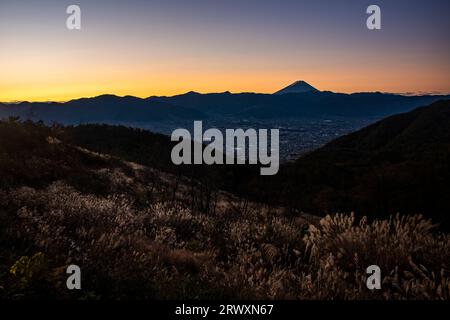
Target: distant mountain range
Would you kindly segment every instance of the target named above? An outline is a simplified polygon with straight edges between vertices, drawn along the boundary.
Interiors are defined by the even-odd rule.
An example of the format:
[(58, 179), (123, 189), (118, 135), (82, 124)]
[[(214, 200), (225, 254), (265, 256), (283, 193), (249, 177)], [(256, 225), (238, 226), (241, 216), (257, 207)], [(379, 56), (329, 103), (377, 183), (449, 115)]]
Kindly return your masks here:
[(18, 116), (22, 119), (41, 120), (48, 122), (60, 122), (66, 124), (91, 123), (132, 122), (141, 122), (171, 120), (202, 118), (203, 114), (196, 110), (161, 102), (148, 100), (130, 96), (120, 97), (113, 95), (103, 95), (92, 98), (83, 98), (62, 103), (51, 102), (45, 103), (24, 102), (17, 104), (4, 104), (0, 105), (0, 117)]
[(421, 96), (404, 96), (395, 94), (375, 93), (357, 93), (351, 94), (335, 93), (327, 91), (322, 92), (303, 81), (298, 81), (274, 94), (246, 93), (233, 94), (229, 92), (204, 94), (194, 92), (168, 97), (151, 97), (143, 99), (131, 96), (120, 97), (113, 95), (103, 95), (91, 98), (83, 98), (69, 101), (64, 103), (50, 102), (41, 103), (25, 102), (10, 104), (4, 103), (0, 105), (0, 117), (18, 116), (23, 119), (40, 120), (47, 122), (60, 122), (64, 124), (170, 121), (231, 117), (265, 119), (342, 116), (347, 117), (381, 117), (412, 110), (417, 107), (450, 97), (429, 95)]

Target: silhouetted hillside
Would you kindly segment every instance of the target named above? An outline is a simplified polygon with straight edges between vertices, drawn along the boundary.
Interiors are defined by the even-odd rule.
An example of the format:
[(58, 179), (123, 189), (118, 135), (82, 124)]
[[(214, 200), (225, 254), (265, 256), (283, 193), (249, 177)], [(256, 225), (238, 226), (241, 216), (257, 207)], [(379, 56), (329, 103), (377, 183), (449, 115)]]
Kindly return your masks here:
[(244, 182), (249, 176), (255, 176), (259, 174), (259, 168), (254, 166), (246, 165), (233, 166), (223, 165), (207, 166), (209, 165), (174, 165), (171, 159), (171, 151), (176, 142), (171, 142), (170, 137), (160, 134), (155, 134), (145, 130), (120, 126), (98, 125), (81, 125), (77, 126), (66, 126), (57, 133), (58, 137), (68, 143), (101, 153), (112, 155), (124, 160), (138, 163), (153, 168), (174, 174), (180, 176), (188, 177), (202, 183), (207, 188), (213, 190), (224, 189), (236, 193), (241, 193), (246, 186)]
[(430, 106), (420, 108), (408, 113), (392, 116), (352, 134), (340, 138), (290, 164), (281, 167), (278, 176), (260, 180), (264, 192), (256, 195), (261, 198), (271, 199), (295, 209), (320, 214), (332, 212), (354, 212), (374, 217), (378, 217), (399, 212), (403, 214), (421, 213), (449, 227), (450, 202), (448, 198), (450, 191), (450, 100), (436, 102)]
[(0, 164), (1, 188), (12, 188), (26, 186), (41, 188), (47, 186), (51, 183), (60, 179), (64, 179), (75, 186), (81, 186), (85, 192), (107, 192), (106, 183), (102, 178), (91, 170), (102, 166), (109, 167), (116, 165), (115, 162), (89, 156), (75, 147), (63, 144), (58, 139), (54, 138), (51, 129), (40, 124), (22, 123), (15, 120), (0, 123)]
[[(241, 176), (240, 172), (247, 170), (245, 166), (208, 166), (204, 165), (194, 166), (177, 166), (172, 163), (170, 156), (172, 147), (175, 143), (170, 141), (170, 137), (141, 130), (119, 126), (89, 125), (63, 127), (58, 125), (46, 126), (42, 123), (22, 122), (15, 118), (0, 121), (0, 174), (1, 178), (0, 191), (23, 187), (45, 188), (54, 183), (61, 181), (82, 193), (106, 196), (113, 192), (132, 193), (135, 201), (147, 201), (156, 194), (153, 190), (159, 190), (159, 199), (173, 199), (177, 193), (183, 190), (190, 190), (191, 194), (182, 198), (200, 210), (210, 210), (215, 194), (219, 192), (220, 188), (227, 189), (244, 184), (233, 181)], [(131, 180), (140, 185), (129, 188)], [(258, 168), (249, 168), (250, 173)]]
[(230, 116), (235, 115), (252, 106), (257, 105), (263, 101), (265, 101), (270, 95), (254, 93), (245, 93), (233, 94), (229, 92), (202, 94), (194, 92), (190, 92), (188, 93), (171, 97), (149, 97), (148, 100), (153, 101), (158, 101), (183, 106), (203, 112), (209, 115), (215, 115)]
[(228, 92), (213, 94), (201, 94), (193, 92), (172, 97), (152, 97), (147, 100), (169, 103), (194, 109), (211, 116), (233, 116), (241, 118), (274, 119), (282, 118), (327, 117), (337, 116), (348, 117), (381, 117), (411, 110), (420, 106), (429, 104), (444, 98), (444, 96), (406, 96), (378, 93), (367, 93), (345, 94), (329, 92), (308, 91), (300, 93), (288, 93), (275, 95), (248, 93), (232, 94)]
[(104, 95), (92, 98), (84, 98), (63, 103), (34, 103), (24, 102), (17, 104), (6, 105), (0, 106), (0, 117), (18, 116), (21, 118), (36, 121), (42, 120), (48, 123), (57, 122), (67, 124), (92, 123), (142, 122), (159, 121), (192, 120), (204, 117), (201, 112), (180, 106), (175, 106), (168, 103), (147, 100), (129, 96), (124, 97), (120, 97), (112, 95)]
[(298, 93), (271, 94), (245, 93), (233, 94), (229, 92), (205, 94), (190, 92), (186, 94), (169, 97), (152, 97), (145, 99), (130, 96), (120, 97), (112, 95), (104, 95), (92, 98), (84, 98), (61, 103), (52, 102), (38, 103), (23, 102), (16, 104), (0, 104), (0, 118), (5, 118), (11, 116), (18, 116), (22, 119), (37, 121), (42, 120), (48, 123), (56, 122), (64, 124), (103, 123), (111, 124), (124, 123), (137, 123), (192, 120), (227, 117), (240, 119), (244, 118), (265, 119), (315, 118), (338, 117), (381, 117), (411, 110), (422, 105), (430, 104), (446, 96), (405, 96), (389, 94), (373, 93), (342, 94), (338, 93), (314, 91), (307, 91)]

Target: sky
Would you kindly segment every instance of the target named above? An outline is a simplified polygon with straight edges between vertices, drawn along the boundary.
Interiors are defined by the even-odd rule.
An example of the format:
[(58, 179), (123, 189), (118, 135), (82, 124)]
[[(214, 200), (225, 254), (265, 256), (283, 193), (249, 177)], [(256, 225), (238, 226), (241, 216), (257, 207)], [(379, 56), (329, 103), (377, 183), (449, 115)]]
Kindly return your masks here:
[[(103, 94), (132, 95), (142, 97), (180, 94), (188, 91), (207, 92), (253, 92), (272, 93), (297, 80), (304, 80), (319, 89), (345, 93), (369, 91), (404, 93), (450, 93), (450, 18), (450, 0), (340, 0), (271, 0), (149, 0), (145, 1), (133, 0), (120, 1), (112, 0), (0, 0), (0, 101), (60, 101)], [(368, 30), (366, 26), (366, 7), (375, 3), (381, 8), (382, 30)], [(66, 25), (66, 8), (73, 3), (81, 7), (81, 30), (67, 30)]]

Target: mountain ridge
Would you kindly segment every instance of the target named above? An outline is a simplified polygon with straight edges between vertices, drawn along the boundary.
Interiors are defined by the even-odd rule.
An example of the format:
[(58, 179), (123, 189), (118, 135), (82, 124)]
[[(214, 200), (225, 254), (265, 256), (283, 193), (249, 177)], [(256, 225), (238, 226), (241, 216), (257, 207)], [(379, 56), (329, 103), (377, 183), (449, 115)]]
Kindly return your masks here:
[(276, 95), (287, 94), (294, 93), (315, 92), (320, 92), (319, 90), (312, 86), (308, 83), (302, 80), (299, 80), (278, 91), (273, 94)]
[(412, 111), (390, 116), (353, 133), (338, 138), (310, 153), (299, 158), (295, 161), (281, 166), (278, 175), (267, 179), (255, 178), (249, 180), (249, 185), (259, 184), (260, 188), (252, 197), (280, 203), (295, 210), (299, 210), (316, 214), (324, 214), (334, 212), (354, 212), (357, 216), (363, 213), (370, 218), (380, 218), (399, 213), (404, 214), (422, 214), (438, 222), (446, 229), (450, 229), (448, 194), (450, 194), (450, 100), (441, 100), (428, 106), (416, 108)]
[(409, 111), (422, 105), (426, 105), (450, 96), (407, 96), (374, 92), (346, 94), (327, 91), (311, 91), (296, 93), (274, 94), (252, 93), (234, 93), (228, 92), (203, 94), (191, 91), (182, 95), (141, 98), (128, 95), (123, 97), (110, 94), (106, 94), (88, 98), (75, 99), (65, 102), (38, 102), (0, 103), (0, 118), (15, 116), (36, 121), (41, 120), (48, 122), (61, 122), (65, 124), (92, 123), (140, 122), (163, 121), (201, 120), (213, 117), (231, 117), (257, 119), (268, 119), (340, 116), (345, 117), (383, 117), (398, 113)]

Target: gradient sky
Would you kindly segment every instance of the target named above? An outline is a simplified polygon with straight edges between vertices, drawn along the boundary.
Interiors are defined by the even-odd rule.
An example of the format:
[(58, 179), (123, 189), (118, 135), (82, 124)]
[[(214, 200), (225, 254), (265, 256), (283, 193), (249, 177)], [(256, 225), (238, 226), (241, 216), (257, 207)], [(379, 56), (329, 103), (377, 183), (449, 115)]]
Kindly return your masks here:
[[(145, 97), (153, 95), (171, 95), (193, 90), (200, 92), (264, 92), (271, 93), (296, 80), (304, 80), (321, 90), (345, 92), (377, 91), (403, 93), (407, 92), (450, 93), (450, 1), (446, 0), (369, 0), (324, 1), (320, 0), (226, 0), (172, 0), (150, 1), (80, 0), (76, 1), (54, 0), (0, 0), (0, 101), (37, 100), (55, 100), (60, 101), (82, 96), (92, 96), (104, 93)], [(66, 29), (66, 7), (71, 4), (79, 4), (82, 10), (82, 31), (70, 31)], [(369, 31), (366, 27), (366, 8), (371, 4), (380, 5), (382, 12), (382, 31)]]

